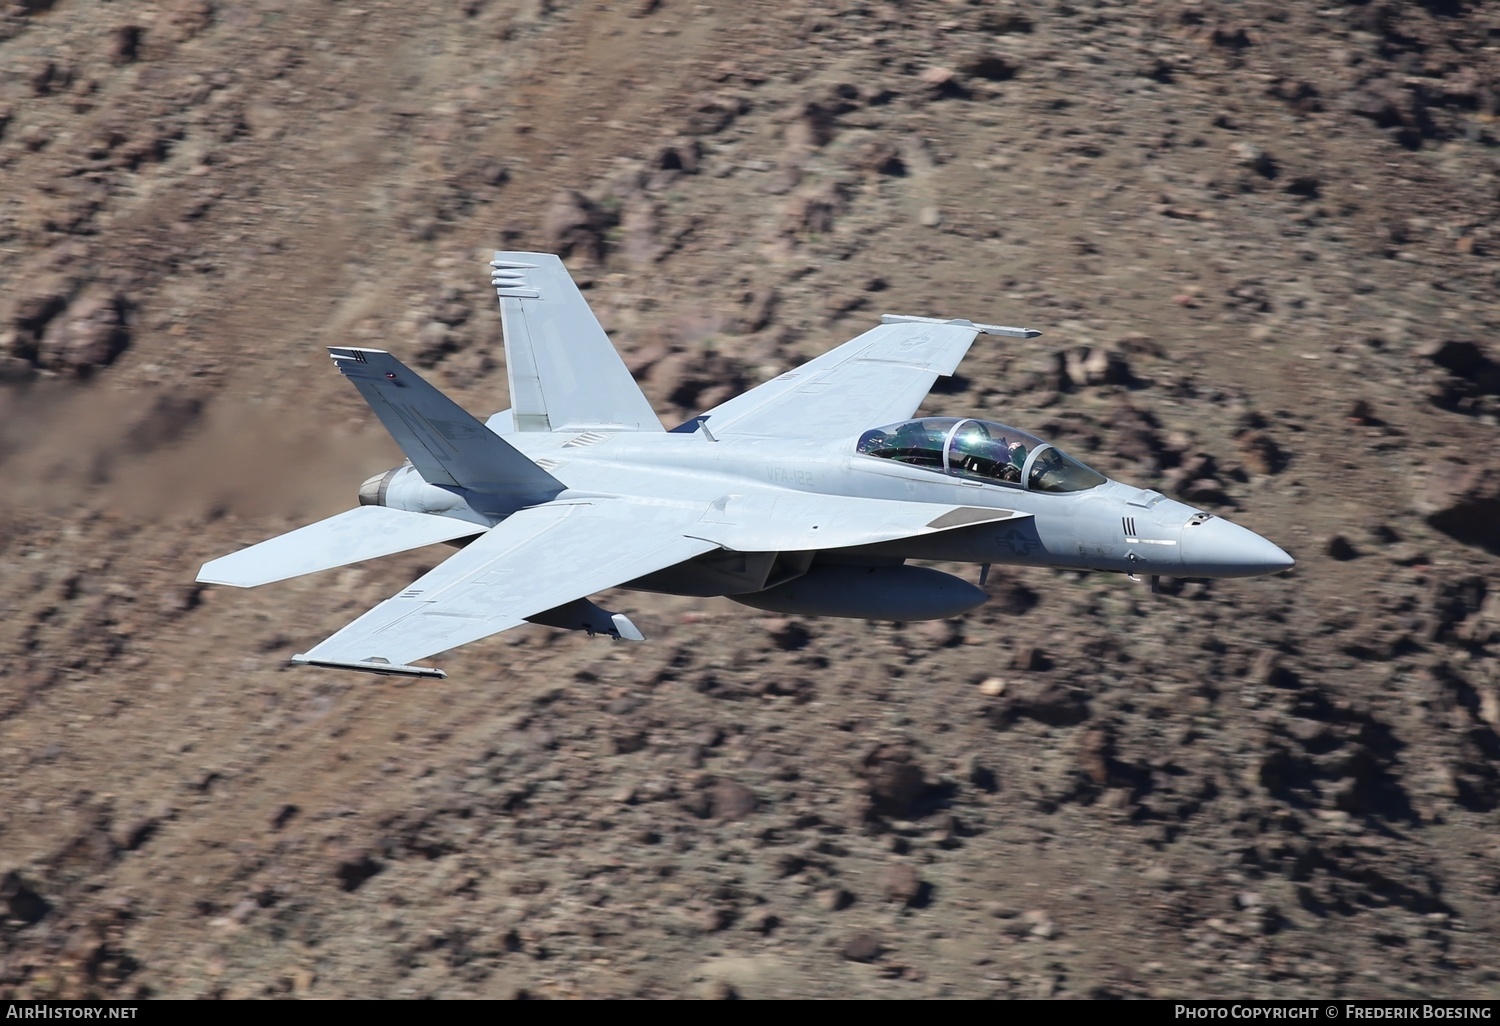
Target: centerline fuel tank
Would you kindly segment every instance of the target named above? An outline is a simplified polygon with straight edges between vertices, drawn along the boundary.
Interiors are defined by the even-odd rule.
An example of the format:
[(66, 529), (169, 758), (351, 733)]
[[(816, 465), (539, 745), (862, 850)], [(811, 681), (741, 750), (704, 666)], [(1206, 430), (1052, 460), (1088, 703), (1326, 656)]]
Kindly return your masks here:
[(767, 590), (730, 597), (735, 601), (763, 610), (809, 616), (829, 616), (888, 621), (915, 621), (941, 619), (958, 615), (985, 602), (985, 591), (961, 578), (929, 568), (905, 565), (876, 566), (815, 564), (802, 576)]

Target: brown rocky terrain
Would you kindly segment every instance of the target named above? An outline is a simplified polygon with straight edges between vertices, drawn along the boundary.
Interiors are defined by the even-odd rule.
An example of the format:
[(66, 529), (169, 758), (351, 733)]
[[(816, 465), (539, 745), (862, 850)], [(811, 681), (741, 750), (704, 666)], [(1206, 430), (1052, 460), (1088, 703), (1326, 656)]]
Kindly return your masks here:
[[(1500, 345), (1500, 8), (1473, 0), (896, 2), (690, 4), (687, 0), (482, 0), (422, 6), (383, 0), (22, 0), (0, 12), (0, 944), (0, 996), (951, 996), (1500, 997), (1500, 586)], [(239, 593), (192, 583), (202, 561), (352, 505), (358, 484), (400, 456), (324, 355), (329, 343), (389, 347), (480, 416), (507, 406), (500, 328), (484, 262), (493, 247), (563, 251), (663, 418), (676, 422), (868, 328), (882, 311), (965, 317), (1043, 328), (1035, 342), (983, 338), (925, 409), (982, 414), (1054, 439), (1106, 473), (1224, 512), (1293, 552), (1294, 572), (1243, 582), (1166, 581), (1159, 596), (1115, 576), (996, 571), (989, 604), (958, 621), (907, 625), (767, 617), (726, 601), (614, 595), (651, 639), (632, 646), (529, 627), (445, 655), (449, 680), (406, 684), (285, 663), (443, 558), (433, 550)]]

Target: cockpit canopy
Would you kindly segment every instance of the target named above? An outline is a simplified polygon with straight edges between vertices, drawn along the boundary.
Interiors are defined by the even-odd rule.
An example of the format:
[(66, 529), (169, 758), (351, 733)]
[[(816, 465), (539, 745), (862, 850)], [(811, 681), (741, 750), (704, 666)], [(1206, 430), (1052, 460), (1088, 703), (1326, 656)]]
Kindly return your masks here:
[(921, 418), (868, 431), (859, 439), (858, 452), (982, 481), (1048, 492), (1069, 492), (1085, 490), (1104, 483), (1108, 479), (1035, 436), (1001, 424), (973, 419), (945, 418)]

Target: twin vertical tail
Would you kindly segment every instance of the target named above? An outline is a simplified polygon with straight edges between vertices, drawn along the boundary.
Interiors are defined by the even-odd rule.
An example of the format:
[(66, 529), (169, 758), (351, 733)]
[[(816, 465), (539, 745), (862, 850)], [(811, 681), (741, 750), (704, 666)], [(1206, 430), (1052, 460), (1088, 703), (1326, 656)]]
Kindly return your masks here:
[(558, 255), (526, 252), (497, 252), (490, 265), (502, 315), (514, 424), (516, 431), (663, 431), (662, 424), (629, 372)]
[(332, 346), (329, 351), (337, 367), (355, 386), (425, 481), (443, 487), (458, 488), (525, 501), (546, 501), (566, 487), (389, 353), (379, 350)]

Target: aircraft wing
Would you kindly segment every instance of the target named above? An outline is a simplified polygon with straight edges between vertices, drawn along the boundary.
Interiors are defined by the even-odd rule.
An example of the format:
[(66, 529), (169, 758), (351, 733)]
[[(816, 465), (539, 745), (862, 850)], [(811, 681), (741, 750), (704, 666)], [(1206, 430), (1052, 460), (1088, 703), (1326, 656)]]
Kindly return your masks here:
[(386, 673), (441, 677), (442, 671), (408, 664), (522, 624), (528, 617), (716, 549), (717, 542), (684, 536), (684, 526), (691, 523), (672, 510), (651, 510), (605, 500), (597, 503), (554, 503), (525, 509), (507, 518), (439, 566), (292, 662)]
[(953, 374), (982, 325), (922, 322), (883, 324), (809, 362), (717, 406), (699, 418), (716, 438), (737, 435), (770, 435), (784, 437), (836, 437), (910, 418), (930, 390), (937, 377)]

